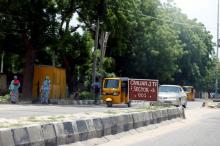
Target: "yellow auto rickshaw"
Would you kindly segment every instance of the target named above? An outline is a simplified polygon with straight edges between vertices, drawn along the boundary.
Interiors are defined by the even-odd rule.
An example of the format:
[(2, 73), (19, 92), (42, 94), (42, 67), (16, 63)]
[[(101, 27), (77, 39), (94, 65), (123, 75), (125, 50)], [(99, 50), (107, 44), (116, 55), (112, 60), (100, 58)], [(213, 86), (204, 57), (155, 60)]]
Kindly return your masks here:
[(195, 99), (195, 88), (194, 90), (193, 86), (183, 86), (183, 88), (185, 92), (187, 95), (187, 100), (192, 101), (196, 100)]
[(128, 78), (122, 77), (118, 77), (116, 78), (106, 78), (103, 80), (102, 91), (102, 100), (107, 103), (107, 107), (112, 107), (112, 104), (127, 104), (129, 108), (131, 105), (131, 103), (129, 99), (128, 92)]

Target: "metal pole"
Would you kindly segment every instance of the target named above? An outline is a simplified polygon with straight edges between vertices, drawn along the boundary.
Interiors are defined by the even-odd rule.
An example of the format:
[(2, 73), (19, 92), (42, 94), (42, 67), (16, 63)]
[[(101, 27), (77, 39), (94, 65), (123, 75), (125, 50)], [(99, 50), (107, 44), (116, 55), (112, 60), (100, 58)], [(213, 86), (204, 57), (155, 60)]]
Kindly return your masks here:
[[(98, 49), (98, 43), (99, 33), (99, 29), (100, 25), (99, 27), (100, 23), (99, 18), (97, 20), (96, 29), (95, 43), (94, 54), (93, 65), (93, 69), (92, 84), (94, 94), (95, 92), (95, 88), (94, 87), (96, 80), (96, 69), (97, 59), (95, 55), (97, 54), (95, 54), (97, 49)], [(98, 102), (96, 100), (98, 99), (95, 98), (95, 102)]]
[(218, 91), (218, 66), (219, 60), (218, 56), (219, 50), (219, 0), (218, 0), (217, 11), (217, 46), (216, 44), (217, 48), (216, 47), (217, 51), (215, 52), (217, 52), (216, 56), (217, 58), (216, 73), (216, 81), (215, 85), (216, 83), (215, 88), (215, 93), (219, 92)]
[(0, 72), (3, 73), (4, 63), (4, 57), (5, 53), (4, 50), (3, 50), (1, 58), (1, 71)]
[(55, 59), (56, 55), (55, 57), (55, 51), (53, 51), (52, 54), (52, 66), (55, 67), (56, 66), (55, 63)]

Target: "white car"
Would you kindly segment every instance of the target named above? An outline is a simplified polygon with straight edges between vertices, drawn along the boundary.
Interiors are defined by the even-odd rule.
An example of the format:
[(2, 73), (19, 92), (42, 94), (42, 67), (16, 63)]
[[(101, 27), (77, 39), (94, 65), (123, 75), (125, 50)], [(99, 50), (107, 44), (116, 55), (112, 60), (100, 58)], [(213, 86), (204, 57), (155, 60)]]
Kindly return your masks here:
[(182, 87), (177, 85), (161, 85), (160, 87), (159, 85), (158, 101), (162, 102), (163, 103), (167, 103), (177, 106), (183, 106), (185, 109), (187, 105), (187, 96)]

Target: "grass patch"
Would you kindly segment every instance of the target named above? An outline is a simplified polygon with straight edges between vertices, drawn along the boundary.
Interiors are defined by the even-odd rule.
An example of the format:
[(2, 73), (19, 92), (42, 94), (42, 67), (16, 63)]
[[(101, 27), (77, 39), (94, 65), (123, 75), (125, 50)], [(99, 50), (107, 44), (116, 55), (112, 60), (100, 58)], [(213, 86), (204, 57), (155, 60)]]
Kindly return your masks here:
[(17, 123), (12, 123), (14, 124), (4, 125), (0, 125), (0, 128), (16, 128), (25, 126), (25, 124)]
[(138, 109), (149, 110), (155, 110), (163, 108), (164, 107), (158, 106), (144, 106), (146, 107), (141, 107)]
[(40, 122), (40, 120), (38, 119), (35, 118), (37, 117), (30, 117), (26, 120), (29, 122)]
[(64, 119), (66, 117), (64, 116), (49, 116), (51, 117), (47, 117), (49, 118), (44, 121), (52, 122)]
[(57, 116), (58, 119), (62, 119), (66, 117), (64, 116)]
[(111, 110), (108, 110), (103, 113), (112, 114), (118, 114), (119, 112)]
[(47, 118), (49, 119), (47, 120), (52, 121), (56, 121), (58, 118), (56, 116), (52, 116)]
[(4, 96), (0, 96), (0, 102), (9, 102), (10, 100), (10, 95), (8, 94)]

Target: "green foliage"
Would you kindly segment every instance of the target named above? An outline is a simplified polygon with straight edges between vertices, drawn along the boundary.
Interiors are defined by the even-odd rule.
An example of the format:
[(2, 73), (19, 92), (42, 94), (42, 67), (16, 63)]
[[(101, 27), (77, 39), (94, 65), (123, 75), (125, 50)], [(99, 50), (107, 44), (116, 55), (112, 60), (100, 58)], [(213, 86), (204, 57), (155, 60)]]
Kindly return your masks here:
[(173, 25), (173, 29), (177, 32), (177, 36), (180, 41), (181, 41), (182, 47), (182, 52), (183, 50), (182, 56), (178, 57), (177, 59), (179, 67), (179, 71), (175, 73), (175, 82), (178, 83), (182, 82), (182, 83), (190, 85), (194, 85), (197, 89), (201, 88), (203, 82), (204, 84), (204, 78), (209, 75), (209, 70), (213, 70), (213, 57), (212, 57), (214, 52), (211, 33), (206, 30), (206, 29), (203, 24), (199, 23), (195, 20), (190, 20), (184, 15), (180, 12), (180, 10), (174, 7), (169, 5), (165, 5), (164, 7), (164, 11), (166, 11), (166, 15), (167, 15), (171, 18), (175, 18), (175, 20), (186, 25), (181, 25), (177, 24)]
[[(101, 77), (118, 76), (125, 76), (133, 78), (152, 78), (160, 80), (161, 83), (169, 83), (193, 85), (200, 90), (212, 90), (215, 76), (215, 59), (213, 56), (214, 52), (211, 34), (206, 29), (202, 23), (190, 19), (171, 3), (161, 4), (159, 0), (84, 0), (49, 0), (27, 1), (14, 1), (0, 0), (0, 52), (4, 49), (6, 52), (6, 66), (7, 72), (22, 72), (22, 65), (24, 66), (26, 62), (51, 65), (54, 51), (56, 66), (67, 68), (67, 79), (69, 87), (73, 87), (73, 81), (76, 80), (84, 83), (89, 90), (91, 86), (92, 70), (93, 57), (97, 57), (97, 75)], [(107, 45), (106, 55), (102, 63), (100, 57), (100, 50), (92, 51), (94, 44), (95, 33), (94, 29), (98, 18), (102, 22), (100, 26), (100, 32), (107, 31), (111, 33)], [(76, 26), (72, 24), (73, 15), (78, 14), (78, 19), (81, 23)], [(34, 54), (31, 59), (24, 55), (31, 47)], [(80, 26), (83, 30), (83, 35), (76, 31)], [(87, 97), (86, 93), (82, 93), (82, 98)], [(12, 64), (17, 67), (13, 70)]]
[(94, 94), (90, 92), (86, 91), (81, 91), (83, 92), (79, 92), (80, 101), (81, 100), (94, 100)]
[(176, 7), (169, 4), (162, 5), (157, 1), (152, 0), (148, 1), (140, 1), (136, 0), (130, 3), (129, 7), (124, 8), (124, 3), (118, 4), (119, 1), (114, 1), (113, 6), (108, 9), (108, 18), (106, 19), (105, 28), (111, 32), (108, 45), (109, 45), (109, 50), (107, 50), (107, 56), (113, 57), (115, 61), (115, 71), (118, 76), (126, 76), (136, 78), (152, 78), (159, 79), (161, 83), (173, 83), (177, 84), (184, 83), (190, 85), (194, 85), (197, 89), (200, 88), (202, 83), (212, 68), (213, 64), (213, 48), (212, 37), (203, 25), (195, 20), (190, 20)]
[(10, 94), (9, 96), (8, 94), (4, 96), (0, 96), (0, 102), (5, 103), (5, 102), (9, 102), (10, 100)]

